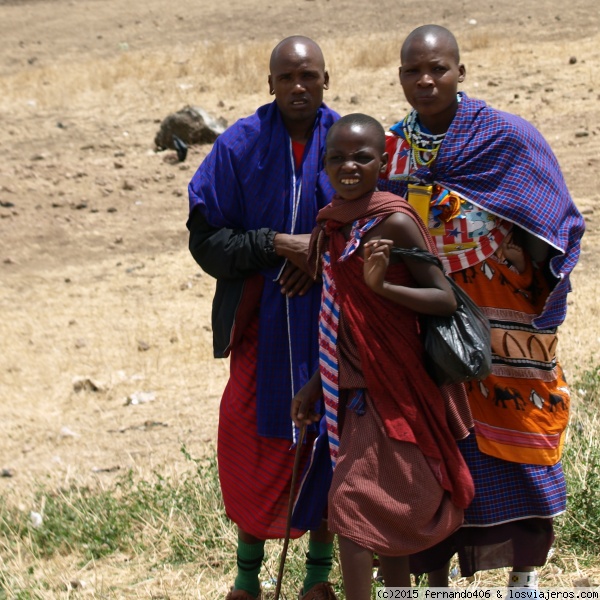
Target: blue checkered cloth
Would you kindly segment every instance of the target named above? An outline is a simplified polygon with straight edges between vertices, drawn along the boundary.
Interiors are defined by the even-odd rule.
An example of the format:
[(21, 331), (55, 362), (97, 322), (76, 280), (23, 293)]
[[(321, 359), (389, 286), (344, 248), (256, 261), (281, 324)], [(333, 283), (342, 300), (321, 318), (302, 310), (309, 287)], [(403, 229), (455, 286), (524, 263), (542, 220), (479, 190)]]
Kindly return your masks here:
[[(566, 315), (566, 296), (571, 289), (569, 278), (580, 254), (580, 241), (585, 229), (584, 221), (568, 191), (556, 157), (542, 135), (529, 123), (520, 117), (491, 108), (483, 101), (469, 98), (462, 92), (457, 112), (441, 146), (436, 159), (430, 166), (421, 167), (413, 173), (414, 177), (426, 183), (438, 183), (456, 192), (469, 201), (546, 241), (554, 250), (550, 263), (551, 270), (558, 282), (549, 296), (542, 313), (534, 319), (534, 325), (540, 329), (560, 326)], [(379, 188), (406, 196), (406, 181), (380, 181)], [(401, 131), (401, 121), (390, 129), (399, 135)]]
[[(239, 120), (218, 137), (212, 149), (193, 177), (189, 185), (190, 213), (198, 206), (211, 227), (239, 230), (244, 232), (266, 228), (285, 233), (304, 234), (312, 232), (319, 209), (328, 204), (334, 193), (324, 172), (322, 161), (327, 131), (339, 115), (323, 104), (318, 111), (312, 135), (307, 143), (300, 168), (295, 169), (290, 139), (277, 104), (273, 103), (260, 107), (253, 116)], [(292, 397), (318, 369), (318, 317), (320, 302), (320, 287), (315, 285), (306, 295), (287, 299), (280, 291), (280, 286), (276, 281), (280, 268), (262, 271), (265, 280), (260, 306), (257, 376), (257, 414), (259, 435), (293, 439), (293, 424), (290, 417), (290, 405)]]
[(480, 452), (477, 446), (475, 435), (471, 434), (464, 440), (457, 442), (472, 475), (476, 492), (474, 500), (465, 512), (465, 526), (489, 526), (530, 517), (555, 517), (566, 510), (566, 486), (564, 474), (560, 462), (553, 466), (542, 466), (514, 463), (498, 459)]

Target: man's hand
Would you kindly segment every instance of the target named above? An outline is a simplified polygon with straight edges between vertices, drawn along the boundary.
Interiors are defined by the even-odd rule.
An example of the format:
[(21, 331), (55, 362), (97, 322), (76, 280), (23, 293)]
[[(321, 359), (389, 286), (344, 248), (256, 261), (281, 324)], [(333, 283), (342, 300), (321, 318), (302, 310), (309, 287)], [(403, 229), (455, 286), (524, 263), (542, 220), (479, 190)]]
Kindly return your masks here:
[(281, 276), (278, 281), (281, 286), (281, 293), (286, 295), (291, 298), (296, 295), (304, 296), (315, 282), (306, 272), (300, 269), (295, 265), (289, 262), (288, 262), (285, 267)]
[(320, 421), (321, 415), (314, 411), (315, 405), (322, 395), (321, 379), (319, 370), (317, 370), (311, 378), (298, 392), (292, 400), (291, 407), (291, 417), (295, 425), (300, 428), (304, 425), (308, 425)]
[(274, 238), (273, 242), (276, 254), (285, 258), (290, 262), (303, 271), (308, 273), (309, 271), (307, 260), (309, 245), (311, 234), (301, 234), (293, 235), (281, 233), (277, 233)]

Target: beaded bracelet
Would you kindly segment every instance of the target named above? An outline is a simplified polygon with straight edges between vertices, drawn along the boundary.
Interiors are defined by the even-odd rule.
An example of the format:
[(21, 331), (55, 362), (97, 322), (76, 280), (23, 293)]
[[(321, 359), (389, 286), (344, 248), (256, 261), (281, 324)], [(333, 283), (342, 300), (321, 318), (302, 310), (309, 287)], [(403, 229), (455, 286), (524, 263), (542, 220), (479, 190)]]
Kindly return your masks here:
[(272, 256), (276, 254), (274, 242), (275, 237), (277, 232), (273, 230), (269, 230), (265, 236), (265, 240), (264, 251), (268, 256)]

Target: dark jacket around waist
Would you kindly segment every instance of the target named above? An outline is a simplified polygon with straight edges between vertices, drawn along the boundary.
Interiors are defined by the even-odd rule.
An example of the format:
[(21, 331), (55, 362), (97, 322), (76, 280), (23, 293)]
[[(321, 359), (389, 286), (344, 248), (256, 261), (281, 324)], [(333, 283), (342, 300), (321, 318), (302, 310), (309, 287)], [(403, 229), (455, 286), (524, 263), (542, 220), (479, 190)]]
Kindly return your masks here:
[(263, 281), (260, 271), (282, 265), (284, 259), (273, 253), (272, 248), (273, 238), (276, 232), (269, 228), (247, 231), (210, 227), (201, 210), (197, 208), (192, 211), (186, 225), (190, 232), (189, 245), (190, 252), (203, 271), (216, 279), (216, 289), (212, 306), (213, 353), (215, 358), (226, 358), (235, 342), (244, 331), (245, 327), (259, 305)]

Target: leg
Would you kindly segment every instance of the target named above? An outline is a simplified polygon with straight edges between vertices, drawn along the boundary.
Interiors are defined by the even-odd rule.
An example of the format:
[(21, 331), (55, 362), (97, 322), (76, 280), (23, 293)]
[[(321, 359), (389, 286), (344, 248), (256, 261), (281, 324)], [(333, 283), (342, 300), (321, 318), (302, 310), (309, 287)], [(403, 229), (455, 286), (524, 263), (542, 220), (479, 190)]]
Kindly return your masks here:
[(515, 565), (509, 574), (508, 581), (508, 587), (525, 588), (530, 588), (537, 589), (538, 585), (538, 576), (534, 566), (517, 566)]
[(409, 556), (392, 557), (379, 555), (381, 567), (380, 570), (386, 587), (411, 587), (409, 560)]
[(323, 520), (319, 528), (315, 530), (311, 530), (309, 534), (309, 547), (306, 556), (306, 572), (302, 592), (304, 598), (314, 588), (314, 592), (309, 596), (315, 596), (320, 588), (325, 588), (330, 587), (328, 582), (333, 560), (333, 547), (334, 535), (328, 529), (326, 520)]
[(238, 539), (247, 544), (253, 544), (264, 543), (264, 540), (261, 540), (248, 533), (244, 531), (238, 527)]
[(327, 521), (323, 520), (320, 525), (319, 529), (310, 531), (310, 540), (320, 543), (333, 543), (335, 535), (329, 531), (327, 525)]
[(259, 575), (264, 555), (264, 547), (265, 541), (255, 537), (242, 530), (238, 527), (237, 569), (237, 574), (234, 585), (234, 590), (243, 590), (247, 592), (254, 598), (258, 597), (260, 590), (260, 584)]
[(448, 587), (449, 575), (450, 562), (448, 562), (438, 569), (428, 572), (428, 583), (429, 587)]
[(358, 545), (346, 538), (338, 536), (340, 552), (340, 557), (346, 600), (370, 600), (372, 587), (371, 577), (373, 560), (373, 553), (369, 550)]

